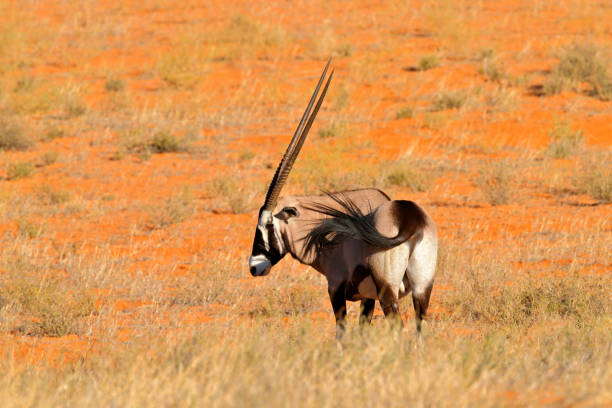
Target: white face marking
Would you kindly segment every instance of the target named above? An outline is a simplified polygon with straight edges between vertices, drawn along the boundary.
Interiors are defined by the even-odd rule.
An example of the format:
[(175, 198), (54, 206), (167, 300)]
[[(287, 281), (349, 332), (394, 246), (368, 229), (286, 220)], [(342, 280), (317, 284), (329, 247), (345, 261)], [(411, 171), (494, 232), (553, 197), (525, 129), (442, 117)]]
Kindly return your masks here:
[(263, 240), (266, 251), (270, 251), (269, 241), (268, 236), (268, 231), (266, 225), (273, 221), (273, 216), (270, 211), (264, 210), (261, 215), (258, 221), (257, 229), (259, 229)]

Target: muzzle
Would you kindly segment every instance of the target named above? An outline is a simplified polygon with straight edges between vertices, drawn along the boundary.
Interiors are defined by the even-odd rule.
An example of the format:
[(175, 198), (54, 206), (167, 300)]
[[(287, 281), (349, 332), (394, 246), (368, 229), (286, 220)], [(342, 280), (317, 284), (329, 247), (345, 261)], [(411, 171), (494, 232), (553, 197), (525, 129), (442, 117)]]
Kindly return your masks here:
[(250, 256), (249, 260), (250, 272), (253, 276), (263, 276), (267, 275), (270, 271), (272, 265), (269, 259), (265, 256), (260, 254), (261, 255)]

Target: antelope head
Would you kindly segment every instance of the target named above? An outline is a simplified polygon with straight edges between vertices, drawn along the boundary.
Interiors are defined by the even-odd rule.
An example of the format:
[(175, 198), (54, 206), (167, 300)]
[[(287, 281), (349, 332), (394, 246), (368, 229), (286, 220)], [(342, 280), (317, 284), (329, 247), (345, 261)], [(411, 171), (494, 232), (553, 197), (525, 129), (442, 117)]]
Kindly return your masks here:
[(276, 206), (280, 192), (301, 149), (324, 98), (333, 75), (333, 68), (318, 99), (317, 98), (331, 62), (330, 58), (321, 76), (291, 141), (284, 154), (277, 168), (273, 178), (269, 186), (263, 206), (260, 208), (258, 222), (255, 233), (252, 251), (249, 261), (250, 272), (254, 276), (263, 276), (268, 274), (272, 266), (276, 264), (288, 251), (286, 243), (280, 231), (280, 222), (286, 222), (289, 218), (297, 216), (297, 210), (291, 206), (277, 211)]

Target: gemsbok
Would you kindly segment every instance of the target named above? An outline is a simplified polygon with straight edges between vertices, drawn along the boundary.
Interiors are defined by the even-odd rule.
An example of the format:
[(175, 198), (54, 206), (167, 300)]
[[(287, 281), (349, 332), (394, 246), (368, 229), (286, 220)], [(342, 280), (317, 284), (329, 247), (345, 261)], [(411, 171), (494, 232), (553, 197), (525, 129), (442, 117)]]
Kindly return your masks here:
[(327, 278), (328, 290), (336, 321), (336, 336), (339, 340), (345, 331), (346, 301), (361, 301), (360, 325), (370, 324), (377, 298), (385, 316), (403, 326), (399, 308), (398, 299), (411, 293), (414, 305), (417, 336), (420, 336), (422, 320), (427, 311), (434, 278), (437, 253), (437, 234), (435, 224), (426, 212), (412, 201), (392, 200), (383, 192), (373, 188), (305, 196), (279, 196), (325, 96), (333, 75), (332, 70), (316, 103), (317, 96), (332, 60), (327, 64), (287, 149), (277, 168), (260, 211), (249, 263), (252, 276), (264, 276), (288, 253), (303, 264), (311, 266)]

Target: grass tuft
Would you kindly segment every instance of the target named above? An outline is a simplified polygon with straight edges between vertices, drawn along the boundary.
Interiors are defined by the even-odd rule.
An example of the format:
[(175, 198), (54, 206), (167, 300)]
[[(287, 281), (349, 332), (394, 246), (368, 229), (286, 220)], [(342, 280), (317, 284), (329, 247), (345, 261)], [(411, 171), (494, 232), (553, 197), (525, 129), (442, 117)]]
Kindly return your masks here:
[(191, 188), (189, 186), (185, 186), (180, 193), (171, 195), (162, 206), (149, 211), (149, 215), (150, 223), (153, 229), (158, 229), (167, 227), (174, 224), (180, 223), (195, 213), (195, 206), (193, 202), (193, 196)]
[(389, 165), (385, 166), (384, 184), (387, 185), (403, 187), (407, 187), (416, 192), (423, 192), (428, 190), (433, 183), (433, 176), (419, 169), (415, 166), (403, 160), (399, 160)]
[(347, 123), (343, 121), (333, 121), (330, 125), (326, 127), (322, 127), (318, 132), (318, 136), (321, 138), (335, 138), (333, 139), (344, 137), (350, 133), (350, 129)]
[(0, 280), (0, 306), (10, 304), (16, 305), (33, 318), (24, 322), (17, 330), (28, 335), (57, 337), (69, 334), (77, 334), (81, 333), (79, 325), (81, 318), (95, 314), (95, 298), (84, 289), (75, 289), (67, 282), (46, 278), (41, 281), (33, 282), (29, 279), (24, 277), (20, 278), (14, 278)]
[(494, 206), (508, 204), (513, 195), (512, 184), (512, 180), (513, 170), (508, 161), (497, 161), (495, 162), (490, 162), (484, 167), (480, 169), (479, 175), (476, 181), (476, 185), (481, 189), (490, 205)]
[(584, 140), (583, 131), (579, 129), (574, 131), (570, 128), (569, 124), (562, 122), (556, 122), (553, 127), (549, 132), (550, 140), (546, 150), (547, 155), (555, 159), (561, 159), (566, 158), (574, 154), (582, 148), (584, 144)]
[(396, 113), (396, 119), (411, 118), (415, 117), (414, 116), (414, 109), (411, 107), (407, 106), (398, 110)]
[(127, 152), (137, 154), (143, 159), (148, 159), (154, 153), (168, 153), (187, 152), (191, 149), (192, 135), (190, 134), (181, 138), (178, 137), (169, 130), (162, 130), (155, 132), (152, 136), (146, 137), (142, 131), (138, 130), (131, 130), (128, 133), (123, 144)]
[(0, 150), (25, 150), (32, 146), (32, 142), (25, 132), (22, 126), (13, 118), (0, 112)]
[(432, 55), (427, 55), (420, 57), (417, 63), (417, 69), (421, 71), (425, 71), (434, 68), (438, 67), (440, 64), (440, 62), (436, 54), (430, 54)]
[(222, 199), (227, 207), (230, 209), (231, 213), (235, 214), (246, 213), (252, 209), (254, 196), (259, 192), (257, 186), (250, 186), (246, 188), (239, 178), (230, 176), (217, 176), (209, 183), (209, 188), (214, 195)]
[(465, 103), (467, 99), (466, 93), (462, 91), (444, 91), (434, 98), (432, 105), (432, 110), (435, 112), (451, 109), (458, 109), (462, 107)]
[(121, 79), (108, 79), (105, 84), (105, 90), (109, 92), (118, 92), (124, 90), (125, 86), (125, 82)]
[(9, 180), (12, 180), (30, 177), (34, 171), (34, 165), (29, 162), (15, 162), (9, 164), (7, 168), (7, 176)]
[(565, 90), (578, 90), (582, 83), (586, 83), (589, 87), (588, 93), (593, 96), (603, 100), (609, 100), (612, 96), (612, 81), (609, 71), (609, 61), (604, 56), (603, 50), (591, 44), (575, 44), (562, 50), (559, 54), (559, 64), (552, 70), (550, 75), (546, 79), (543, 84), (543, 92), (547, 95), (553, 95)]
[(589, 195), (593, 198), (603, 203), (608, 203), (612, 202), (612, 166), (609, 165), (612, 161), (612, 155), (608, 152), (591, 152), (581, 159), (582, 170), (574, 180), (575, 187), (580, 191)]

